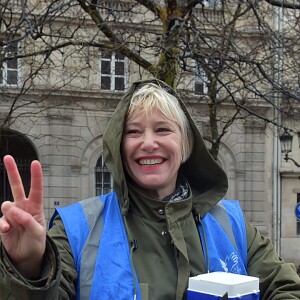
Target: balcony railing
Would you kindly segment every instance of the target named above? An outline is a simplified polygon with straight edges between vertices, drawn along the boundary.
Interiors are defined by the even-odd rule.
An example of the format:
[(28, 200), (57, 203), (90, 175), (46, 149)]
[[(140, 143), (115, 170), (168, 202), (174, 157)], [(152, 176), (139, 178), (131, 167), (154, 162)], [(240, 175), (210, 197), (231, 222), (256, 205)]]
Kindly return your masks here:
[(194, 13), (194, 15), (201, 24), (206, 24), (204, 25), (210, 24), (217, 25), (222, 24), (223, 20), (223, 18), (221, 10), (204, 7), (206, 8), (195, 8)]

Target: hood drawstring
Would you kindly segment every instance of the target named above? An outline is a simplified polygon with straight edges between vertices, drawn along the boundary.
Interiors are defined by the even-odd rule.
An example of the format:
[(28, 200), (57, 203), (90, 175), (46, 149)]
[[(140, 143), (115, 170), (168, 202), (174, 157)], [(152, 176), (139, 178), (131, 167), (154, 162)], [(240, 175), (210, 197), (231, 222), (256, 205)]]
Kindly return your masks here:
[(130, 242), (129, 241), (130, 247), (130, 261), (132, 277), (133, 282), (134, 286), (134, 300), (138, 299), (137, 298), (137, 276), (134, 268), (133, 259), (133, 253), (137, 248), (138, 250), (138, 244), (136, 239), (132, 239), (131, 236), (131, 234), (128, 229), (127, 223), (126, 216), (123, 216), (123, 218), (125, 226), (125, 231), (126, 229), (128, 239)]
[(136, 300), (137, 294), (136, 280), (137, 280), (133, 263), (133, 251), (134, 251), (138, 248), (137, 244), (137, 240), (135, 239), (130, 242), (131, 245), (130, 250), (130, 261), (132, 274), (134, 286), (134, 300)]
[(202, 247), (205, 261), (206, 265), (206, 269), (207, 273), (210, 273), (210, 269), (209, 254), (207, 242), (205, 230), (203, 223), (202, 223), (200, 214), (198, 214), (194, 216), (195, 221), (197, 226), (201, 230), (203, 237), (203, 241), (201, 240), (202, 238), (199, 232), (199, 235), (201, 242)]

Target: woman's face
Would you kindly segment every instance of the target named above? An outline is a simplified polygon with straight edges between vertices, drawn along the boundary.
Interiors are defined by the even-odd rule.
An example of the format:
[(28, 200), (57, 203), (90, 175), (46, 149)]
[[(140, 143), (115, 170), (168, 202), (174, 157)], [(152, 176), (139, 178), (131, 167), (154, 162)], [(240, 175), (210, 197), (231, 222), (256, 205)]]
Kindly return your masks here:
[(122, 145), (122, 154), (124, 165), (128, 173), (133, 180), (146, 194), (156, 198), (162, 199), (173, 192), (175, 188), (178, 170), (180, 166), (182, 158), (182, 138), (179, 126), (174, 122), (167, 119), (158, 110), (154, 110), (147, 114), (136, 112), (130, 117), (126, 121), (123, 134)]

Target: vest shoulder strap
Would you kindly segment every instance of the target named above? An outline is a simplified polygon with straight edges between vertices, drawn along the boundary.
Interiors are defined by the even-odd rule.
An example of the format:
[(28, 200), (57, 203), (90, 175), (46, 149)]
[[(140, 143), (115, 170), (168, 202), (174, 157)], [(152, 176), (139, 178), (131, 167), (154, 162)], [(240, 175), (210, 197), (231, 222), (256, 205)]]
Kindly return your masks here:
[(217, 220), (224, 230), (230, 240), (234, 246), (237, 251), (238, 249), (235, 238), (233, 232), (229, 217), (225, 208), (221, 202), (220, 202), (212, 208), (210, 212), (215, 219)]

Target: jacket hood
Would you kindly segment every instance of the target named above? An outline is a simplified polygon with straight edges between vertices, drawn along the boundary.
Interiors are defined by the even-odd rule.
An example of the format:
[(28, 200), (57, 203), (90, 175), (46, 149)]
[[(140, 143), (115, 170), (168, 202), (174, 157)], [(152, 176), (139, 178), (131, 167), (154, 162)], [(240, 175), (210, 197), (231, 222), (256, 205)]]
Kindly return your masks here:
[(228, 185), (227, 177), (224, 171), (221, 167), (214, 159), (209, 152), (200, 133), (182, 101), (172, 88), (165, 83), (156, 79), (135, 82), (120, 101), (111, 117), (103, 137), (103, 154), (106, 165), (112, 174), (114, 181), (114, 189), (117, 194), (120, 203), (122, 214), (126, 215), (129, 208), (130, 203), (128, 195), (128, 188), (123, 167), (121, 155), (121, 145), (123, 129), (127, 112), (133, 93), (142, 86), (149, 83), (153, 83), (161, 86), (169, 92), (177, 97), (190, 123), (194, 137), (194, 143), (192, 152), (188, 160), (181, 165), (180, 172), (188, 181), (191, 187), (195, 211), (202, 216), (224, 197), (227, 191)]

